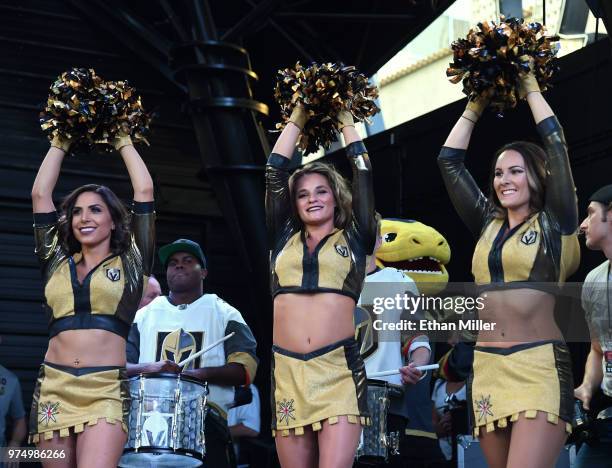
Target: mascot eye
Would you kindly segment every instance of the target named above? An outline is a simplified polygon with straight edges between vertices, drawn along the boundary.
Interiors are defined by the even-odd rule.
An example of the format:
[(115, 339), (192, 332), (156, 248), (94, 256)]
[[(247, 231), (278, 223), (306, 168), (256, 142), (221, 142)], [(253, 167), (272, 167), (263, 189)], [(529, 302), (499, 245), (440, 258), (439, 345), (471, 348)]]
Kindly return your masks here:
[(384, 242), (391, 242), (395, 240), (397, 236), (397, 233), (388, 233), (384, 235)]

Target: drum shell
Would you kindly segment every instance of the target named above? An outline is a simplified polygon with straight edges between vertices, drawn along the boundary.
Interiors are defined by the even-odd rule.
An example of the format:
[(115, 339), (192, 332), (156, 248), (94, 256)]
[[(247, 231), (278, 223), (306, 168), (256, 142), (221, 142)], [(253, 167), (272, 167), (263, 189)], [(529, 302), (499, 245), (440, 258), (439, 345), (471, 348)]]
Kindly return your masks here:
[(149, 466), (152, 462), (156, 467), (166, 464), (176, 466), (199, 466), (206, 454), (204, 433), (207, 410), (206, 400), (208, 389), (206, 384), (194, 379), (173, 374), (156, 373), (139, 375), (130, 379), (130, 389), (131, 401), (128, 438), (120, 466)]

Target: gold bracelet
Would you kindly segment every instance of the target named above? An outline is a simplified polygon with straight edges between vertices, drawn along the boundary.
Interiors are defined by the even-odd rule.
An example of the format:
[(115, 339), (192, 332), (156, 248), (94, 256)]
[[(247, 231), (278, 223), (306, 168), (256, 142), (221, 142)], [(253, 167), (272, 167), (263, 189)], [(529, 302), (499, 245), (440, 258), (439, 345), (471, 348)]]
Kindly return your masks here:
[(475, 125), (478, 122), (469, 118), (464, 115), (461, 115), (461, 118), (463, 118), (471, 122)]

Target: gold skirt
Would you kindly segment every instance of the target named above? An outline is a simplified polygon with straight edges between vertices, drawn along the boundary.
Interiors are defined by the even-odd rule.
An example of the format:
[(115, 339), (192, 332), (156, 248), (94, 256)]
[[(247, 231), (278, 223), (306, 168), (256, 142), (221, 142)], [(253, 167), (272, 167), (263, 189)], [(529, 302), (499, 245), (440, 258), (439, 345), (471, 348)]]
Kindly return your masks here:
[(42, 439), (49, 440), (53, 438), (54, 431), (59, 431), (60, 438), (69, 436), (71, 428), (74, 433), (83, 432), (85, 424), (91, 426), (97, 424), (98, 420), (103, 418), (110, 423), (121, 423), (123, 430), (128, 433), (128, 418), (130, 405), (129, 386), (125, 368), (113, 366), (81, 368), (74, 368), (45, 362), (41, 365), (34, 393), (30, 417), (30, 428), (29, 443), (37, 443)]
[(495, 427), (504, 428), (510, 423), (517, 421), (521, 413), (527, 418), (535, 418), (538, 412), (546, 413), (548, 422), (557, 424), (560, 417), (565, 423), (567, 432), (571, 433), (571, 423), (573, 415), (573, 382), (569, 350), (564, 343), (556, 341), (547, 341), (516, 345), (509, 348), (484, 347), (476, 346), (474, 352), (473, 371), (468, 380), (468, 399), (472, 408), (471, 415), (474, 434), (478, 438), (481, 428), (485, 428), (487, 432), (495, 431)]
[(273, 437), (278, 430), (282, 436), (288, 436), (293, 428), (295, 435), (303, 435), (305, 427), (310, 425), (314, 431), (321, 430), (323, 421), (333, 425), (338, 422), (340, 416), (346, 416), (350, 423), (369, 424), (367, 405), (367, 389), (365, 367), (356, 342), (353, 338), (349, 338), (306, 354), (295, 353), (276, 346), (272, 347), (272, 421)]

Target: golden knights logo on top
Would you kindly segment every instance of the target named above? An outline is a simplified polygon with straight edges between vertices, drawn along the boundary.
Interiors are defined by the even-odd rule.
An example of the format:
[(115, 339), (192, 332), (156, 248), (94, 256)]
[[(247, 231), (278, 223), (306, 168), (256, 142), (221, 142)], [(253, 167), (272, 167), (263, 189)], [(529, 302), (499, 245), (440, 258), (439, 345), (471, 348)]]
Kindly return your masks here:
[[(156, 355), (159, 360), (167, 360), (178, 363), (188, 358), (192, 355), (201, 350), (204, 338), (204, 331), (194, 331), (188, 332), (181, 328), (170, 332), (166, 331), (158, 332), (157, 337)], [(185, 369), (196, 369), (200, 367), (200, 356), (186, 365)]]
[(340, 255), (345, 258), (349, 256), (349, 251), (347, 246), (345, 245), (339, 245), (337, 244), (333, 247), (335, 247), (336, 252)]
[(531, 245), (535, 243), (537, 239), (538, 233), (535, 229), (531, 229), (527, 231), (526, 231), (521, 238), (521, 242), (526, 245)]
[(121, 270), (118, 268), (106, 268), (105, 273), (106, 273), (106, 277), (111, 281), (115, 282), (120, 280), (121, 276)]

